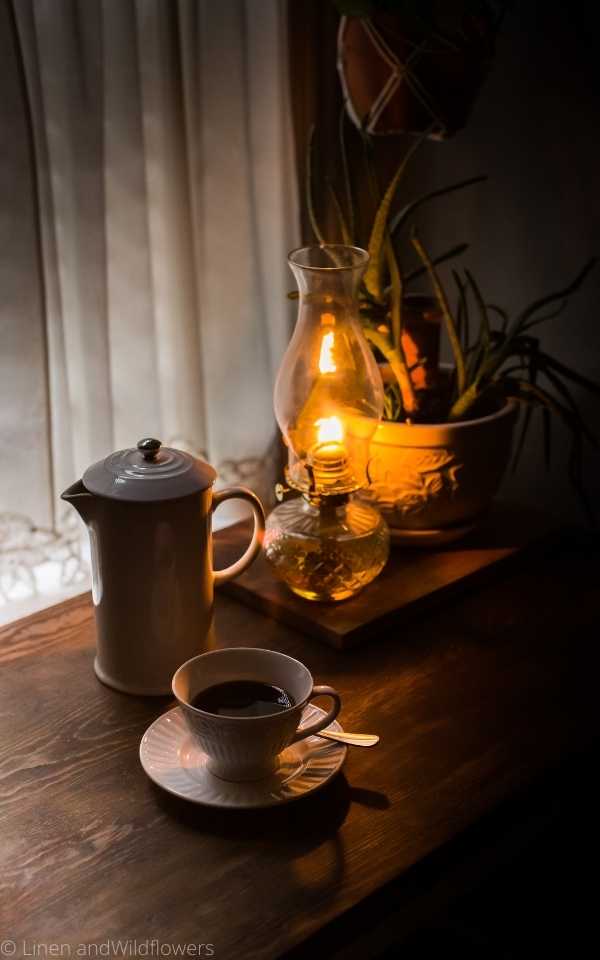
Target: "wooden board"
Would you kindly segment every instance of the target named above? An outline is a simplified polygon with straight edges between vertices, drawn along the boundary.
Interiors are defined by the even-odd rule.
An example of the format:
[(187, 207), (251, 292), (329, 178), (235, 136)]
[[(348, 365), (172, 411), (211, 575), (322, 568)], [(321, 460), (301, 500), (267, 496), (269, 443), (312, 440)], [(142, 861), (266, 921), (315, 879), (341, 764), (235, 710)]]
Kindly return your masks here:
[[(482, 522), (479, 528), (458, 543), (432, 549), (393, 547), (387, 566), (379, 577), (362, 592), (349, 600), (337, 603), (307, 601), (297, 596), (276, 578), (263, 555), (239, 578), (224, 585), (222, 590), (240, 601), (338, 649), (348, 648), (368, 640), (373, 634), (416, 615), (490, 574), (499, 564), (517, 556), (527, 548), (550, 536), (557, 528), (548, 518), (528, 508), (499, 502)], [(223, 567), (234, 561), (242, 552), (250, 537), (250, 521), (237, 524), (215, 535), (216, 567)]]

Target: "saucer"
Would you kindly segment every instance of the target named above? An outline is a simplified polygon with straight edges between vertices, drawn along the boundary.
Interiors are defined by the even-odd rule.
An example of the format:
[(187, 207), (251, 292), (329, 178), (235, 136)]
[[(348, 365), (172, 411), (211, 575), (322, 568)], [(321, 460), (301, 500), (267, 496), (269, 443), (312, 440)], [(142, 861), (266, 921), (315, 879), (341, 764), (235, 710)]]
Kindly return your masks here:
[[(345, 745), (313, 736), (290, 746), (280, 756), (280, 766), (274, 774), (261, 780), (249, 782), (230, 782), (217, 777), (207, 769), (207, 757), (191, 736), (180, 707), (176, 707), (155, 720), (144, 734), (140, 744), (140, 761), (148, 777), (165, 790), (181, 798), (214, 807), (246, 809), (279, 805), (299, 798), (319, 789), (332, 779), (342, 766), (348, 749)], [(324, 710), (309, 703), (302, 713), (300, 728), (326, 714)], [(342, 732), (342, 726), (335, 720), (325, 729)]]
[(390, 526), (390, 535), (392, 544), (426, 548), (437, 546), (441, 546), (452, 543), (464, 537), (476, 527), (476, 521), (462, 525), (436, 529), (401, 529)]

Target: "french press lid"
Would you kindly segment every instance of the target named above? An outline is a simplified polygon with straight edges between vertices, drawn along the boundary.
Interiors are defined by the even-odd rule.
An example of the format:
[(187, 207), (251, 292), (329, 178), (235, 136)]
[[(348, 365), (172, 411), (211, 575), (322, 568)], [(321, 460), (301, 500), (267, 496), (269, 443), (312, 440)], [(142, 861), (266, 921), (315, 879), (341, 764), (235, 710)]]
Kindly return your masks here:
[(183, 451), (163, 446), (159, 440), (146, 437), (138, 442), (137, 447), (115, 452), (90, 466), (84, 473), (82, 480), (85, 487), (91, 493), (117, 500), (144, 502), (181, 498), (207, 489), (214, 483), (217, 473), (211, 465)]

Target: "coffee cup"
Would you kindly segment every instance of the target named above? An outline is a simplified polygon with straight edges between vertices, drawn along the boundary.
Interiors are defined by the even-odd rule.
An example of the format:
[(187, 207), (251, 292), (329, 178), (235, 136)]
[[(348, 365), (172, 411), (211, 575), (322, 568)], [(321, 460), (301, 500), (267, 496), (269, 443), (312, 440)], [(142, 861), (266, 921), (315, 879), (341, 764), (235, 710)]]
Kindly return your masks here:
[[(181, 707), (190, 732), (206, 755), (208, 769), (216, 776), (229, 781), (250, 781), (269, 776), (277, 769), (281, 752), (290, 745), (317, 733), (333, 722), (341, 707), (340, 695), (331, 686), (315, 685), (309, 670), (300, 661), (279, 652), (260, 648), (227, 648), (204, 653), (185, 662), (175, 673), (172, 683), (173, 692)], [(195, 706), (193, 702), (210, 703), (211, 691), (218, 687), (225, 689), (242, 682), (251, 685), (267, 686), (281, 691), (283, 699), (277, 706), (277, 711), (263, 715), (225, 715)], [(299, 727), (303, 711), (311, 698), (328, 695), (334, 702), (328, 712), (304, 727)]]

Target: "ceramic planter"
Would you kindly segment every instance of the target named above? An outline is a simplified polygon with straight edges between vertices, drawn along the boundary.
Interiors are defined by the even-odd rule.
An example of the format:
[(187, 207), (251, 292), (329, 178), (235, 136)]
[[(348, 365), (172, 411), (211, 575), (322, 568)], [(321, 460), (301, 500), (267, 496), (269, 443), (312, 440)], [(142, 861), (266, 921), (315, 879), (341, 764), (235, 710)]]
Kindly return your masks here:
[(376, 503), (386, 519), (396, 541), (408, 540), (441, 541), (455, 539), (470, 529), (489, 505), (497, 490), (511, 455), (513, 429), (518, 414), (518, 404), (511, 400), (495, 413), (477, 419), (450, 424), (414, 424), (383, 422), (379, 425), (371, 443), (370, 479), (369, 498)]

